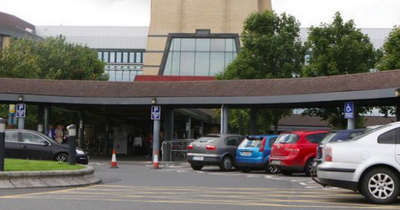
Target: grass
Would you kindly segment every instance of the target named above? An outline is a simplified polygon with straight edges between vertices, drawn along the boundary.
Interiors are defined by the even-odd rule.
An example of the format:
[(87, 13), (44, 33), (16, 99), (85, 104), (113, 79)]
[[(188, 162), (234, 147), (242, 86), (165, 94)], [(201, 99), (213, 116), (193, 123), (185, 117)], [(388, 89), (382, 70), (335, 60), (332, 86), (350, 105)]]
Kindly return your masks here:
[(63, 170), (76, 170), (85, 168), (85, 166), (81, 165), (69, 165), (68, 163), (64, 163), (53, 161), (35, 161), (31, 160), (13, 159), (5, 159), (5, 171), (42, 171)]

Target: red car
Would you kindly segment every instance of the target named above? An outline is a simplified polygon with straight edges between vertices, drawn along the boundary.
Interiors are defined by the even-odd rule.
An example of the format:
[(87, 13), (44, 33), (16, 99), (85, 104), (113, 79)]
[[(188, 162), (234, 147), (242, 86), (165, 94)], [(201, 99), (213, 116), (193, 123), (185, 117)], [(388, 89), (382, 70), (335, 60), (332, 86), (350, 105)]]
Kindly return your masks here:
[(282, 173), (284, 175), (290, 175), (295, 172), (303, 172), (309, 176), (312, 168), (313, 160), (316, 155), (316, 149), (318, 145), (324, 138), (328, 133), (330, 131), (324, 130), (322, 131), (298, 131), (281, 133), (275, 143), (273, 144), (271, 154), (270, 161), (270, 165), (276, 166)]

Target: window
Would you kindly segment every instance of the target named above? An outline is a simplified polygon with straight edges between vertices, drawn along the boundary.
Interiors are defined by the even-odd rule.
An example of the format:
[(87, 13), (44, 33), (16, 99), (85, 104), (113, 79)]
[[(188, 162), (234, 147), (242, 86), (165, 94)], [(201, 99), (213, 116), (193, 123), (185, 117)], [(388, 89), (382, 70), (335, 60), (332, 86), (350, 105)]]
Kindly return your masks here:
[(124, 63), (128, 63), (128, 52), (124, 52), (123, 54), (123, 58), (122, 62)]
[(229, 146), (238, 146), (240, 143), (239, 137), (229, 137), (225, 139), (225, 144)]
[(103, 60), (102, 56), (102, 52), (98, 52), (98, 59), (102, 61)]
[(136, 59), (135, 63), (142, 63), (142, 56), (140, 52), (137, 52), (136, 55)]
[(277, 139), (277, 137), (272, 137), (274, 138), (270, 138), (269, 143), (269, 147), (272, 148), (272, 146), (275, 142)]
[(109, 63), (109, 53), (108, 52), (104, 52), (103, 55), (103, 61), (107, 63), (108, 61)]
[(300, 137), (298, 135), (294, 134), (286, 133), (287, 134), (283, 134), (279, 135), (276, 141), (278, 143), (283, 143), (281, 144), (290, 143), (296, 143), (298, 141)]
[(306, 139), (313, 143), (318, 144), (322, 141), (327, 134), (328, 133), (320, 133), (318, 134), (314, 134), (306, 136)]
[(116, 61), (117, 63), (121, 63), (122, 61), (122, 53), (121, 52), (117, 52), (116, 55)]
[(398, 129), (394, 129), (392, 130), (382, 134), (378, 137), (378, 143), (381, 144), (394, 144), (396, 143), (397, 133), (396, 134), (397, 130)]
[(5, 141), (12, 142), (18, 142), (18, 132), (6, 132), (5, 135)]
[(115, 52), (110, 52), (110, 58), (109, 62), (111, 63), (115, 63)]
[(162, 70), (164, 75), (174, 75), (197, 76), (214, 76), (218, 73), (223, 71), (237, 56), (236, 38), (172, 38), (171, 43), (164, 66)]
[(31, 143), (42, 144), (46, 141), (44, 139), (37, 135), (32, 133), (22, 133), (23, 143)]

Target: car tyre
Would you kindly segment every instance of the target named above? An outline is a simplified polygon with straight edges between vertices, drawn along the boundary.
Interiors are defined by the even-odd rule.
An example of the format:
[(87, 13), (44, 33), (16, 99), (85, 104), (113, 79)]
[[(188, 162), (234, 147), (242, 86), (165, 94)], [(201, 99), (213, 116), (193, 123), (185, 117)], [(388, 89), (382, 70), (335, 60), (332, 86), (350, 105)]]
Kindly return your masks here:
[(56, 155), (54, 159), (55, 161), (62, 162), (68, 162), (69, 158), (70, 157), (66, 154), (64, 153), (60, 153)]
[(266, 173), (271, 174), (275, 174), (279, 172), (279, 170), (276, 166), (272, 165), (269, 165), (267, 162), (266, 167), (265, 169)]
[(248, 173), (252, 170), (248, 167), (241, 167), (239, 168), (241, 172), (246, 173)]
[(309, 159), (306, 164), (304, 168), (304, 172), (306, 175), (307, 176), (311, 176), (311, 173), (313, 173), (313, 175), (316, 174), (313, 169), (313, 158), (311, 159)]
[(201, 165), (191, 165), (191, 168), (194, 170), (198, 171), (202, 169), (204, 167)]
[(365, 198), (369, 201), (376, 204), (384, 204), (393, 203), (397, 198), (400, 192), (400, 184), (399, 179), (396, 174), (391, 170), (387, 168), (375, 168), (365, 174), (365, 175), (361, 181), (361, 185), (360, 190)]
[(286, 176), (290, 176), (294, 173), (291, 171), (281, 171), (282, 174)]
[(220, 170), (224, 171), (228, 171), (232, 169), (233, 165), (233, 159), (231, 157), (227, 155), (228, 156), (224, 156), (219, 166)]

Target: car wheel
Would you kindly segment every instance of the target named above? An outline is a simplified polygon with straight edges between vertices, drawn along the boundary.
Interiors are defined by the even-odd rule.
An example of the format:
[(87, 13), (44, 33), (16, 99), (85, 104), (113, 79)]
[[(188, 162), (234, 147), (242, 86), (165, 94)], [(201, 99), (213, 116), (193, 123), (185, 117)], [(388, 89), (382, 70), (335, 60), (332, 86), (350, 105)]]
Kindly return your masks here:
[(400, 190), (399, 185), (399, 179), (395, 173), (391, 170), (386, 168), (377, 168), (370, 171), (363, 177), (362, 184), (360, 189), (365, 197), (371, 202), (377, 204), (386, 204), (394, 202), (397, 198), (399, 194)]
[(241, 167), (239, 168), (241, 172), (246, 173), (248, 173), (252, 170), (248, 167)]
[(191, 165), (192, 169), (197, 171), (202, 169), (204, 167), (201, 165)]
[(54, 159), (59, 162), (68, 162), (68, 155), (64, 153), (60, 153), (56, 155)]
[(291, 171), (281, 171), (282, 174), (286, 176), (290, 176), (294, 173)]
[(305, 171), (306, 176), (311, 176), (311, 172), (313, 175), (317, 173), (314, 172), (313, 165), (313, 159), (309, 159), (311, 160), (308, 160), (304, 168), (304, 173)]
[(233, 162), (231, 157), (229, 156), (225, 156), (222, 160), (219, 167), (220, 169), (221, 170), (223, 171), (227, 171), (231, 170), (232, 166), (233, 168)]
[(266, 168), (265, 169), (266, 173), (273, 174), (279, 173), (277, 172), (279, 171), (277, 167), (273, 165), (266, 164)]

